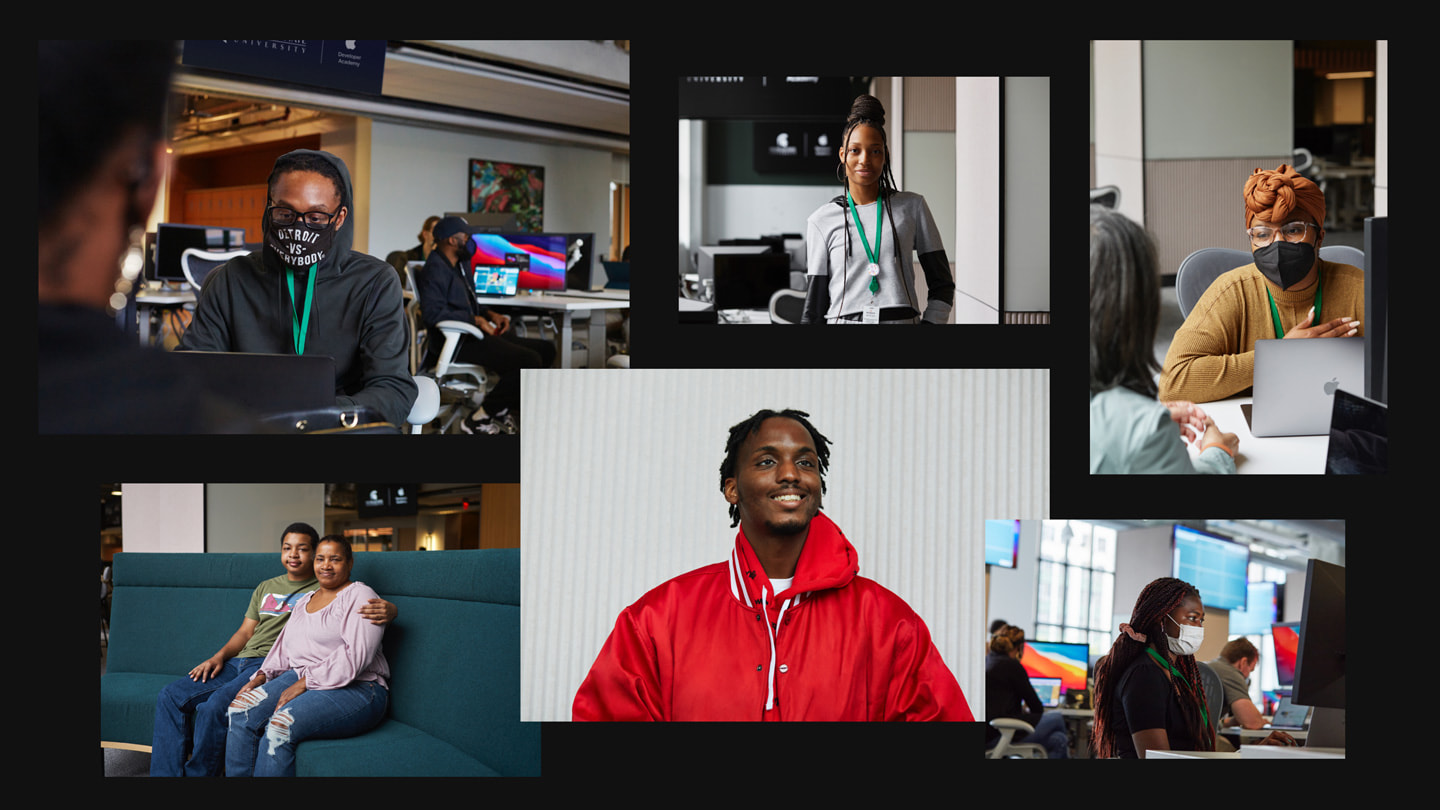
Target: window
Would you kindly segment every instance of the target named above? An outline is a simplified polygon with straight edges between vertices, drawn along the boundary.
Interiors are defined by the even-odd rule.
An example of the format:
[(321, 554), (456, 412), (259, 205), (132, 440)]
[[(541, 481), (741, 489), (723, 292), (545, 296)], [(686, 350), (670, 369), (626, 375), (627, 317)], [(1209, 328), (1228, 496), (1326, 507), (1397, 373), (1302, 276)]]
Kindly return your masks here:
[(1113, 597), (1116, 545), (1116, 530), (1080, 521), (1043, 521), (1040, 545), (1035, 638), (1039, 640), (1089, 644), (1092, 656), (1107, 652), (1113, 639), (1110, 626), (1113, 613)]

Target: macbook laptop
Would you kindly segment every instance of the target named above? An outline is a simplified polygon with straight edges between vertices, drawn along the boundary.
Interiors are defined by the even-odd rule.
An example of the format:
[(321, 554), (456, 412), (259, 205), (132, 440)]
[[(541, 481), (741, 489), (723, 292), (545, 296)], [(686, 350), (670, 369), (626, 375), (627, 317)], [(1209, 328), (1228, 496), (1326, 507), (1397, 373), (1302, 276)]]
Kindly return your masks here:
[(1334, 392), (1341, 388), (1353, 391), (1363, 390), (1364, 356), (1364, 337), (1345, 338), (1275, 339), (1255, 341), (1253, 401), (1249, 414), (1251, 433), (1257, 437), (1324, 435), (1329, 434)]
[(209, 391), (261, 417), (270, 415), (333, 406), (336, 400), (334, 361), (330, 356), (278, 354), (173, 351), (172, 355), (186, 372), (200, 379)]
[(1304, 730), (1309, 716), (1310, 707), (1294, 704), (1289, 695), (1283, 695), (1272, 718), (1272, 721), (1264, 726), (1265, 729), (1296, 730)]
[(1063, 695), (1062, 683), (1060, 678), (1041, 677), (1035, 676), (1029, 679), (1041, 702), (1046, 708), (1053, 708), (1059, 706)]

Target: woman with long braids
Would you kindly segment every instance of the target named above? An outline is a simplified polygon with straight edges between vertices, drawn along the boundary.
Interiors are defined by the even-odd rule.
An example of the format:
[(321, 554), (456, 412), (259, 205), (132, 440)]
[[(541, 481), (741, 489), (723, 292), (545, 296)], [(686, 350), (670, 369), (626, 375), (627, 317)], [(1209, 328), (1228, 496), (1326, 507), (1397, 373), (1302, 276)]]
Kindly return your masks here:
[(1204, 609), (1197, 589), (1180, 579), (1165, 577), (1153, 581), (1140, 592), (1129, 623), (1123, 623), (1110, 652), (1096, 668), (1094, 693), (1095, 711), (1091, 742), (1096, 757), (1144, 758), (1146, 750), (1214, 750), (1214, 731), (1208, 715), (1200, 673), (1194, 655), (1203, 640)]
[[(814, 324), (909, 323), (946, 323), (952, 310), (955, 284), (935, 223), (922, 195), (899, 191), (891, 171), (883, 105), (874, 96), (862, 95), (854, 100), (842, 138), (837, 173), (845, 192), (822, 206), (807, 221), (807, 294), (801, 322)], [(922, 309), (915, 286), (911, 252), (917, 253), (928, 284), (928, 302)]]

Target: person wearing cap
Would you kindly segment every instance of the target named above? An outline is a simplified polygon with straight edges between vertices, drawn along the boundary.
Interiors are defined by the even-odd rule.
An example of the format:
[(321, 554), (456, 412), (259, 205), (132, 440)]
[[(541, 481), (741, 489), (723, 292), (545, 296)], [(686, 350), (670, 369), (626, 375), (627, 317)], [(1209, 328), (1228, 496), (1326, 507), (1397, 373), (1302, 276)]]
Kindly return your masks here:
[(443, 217), (433, 228), (434, 246), (417, 280), (422, 320), (429, 332), (429, 345), (438, 348), (444, 340), (437, 326), (441, 321), (452, 320), (475, 324), (486, 336), (480, 340), (463, 337), (457, 350), (456, 361), (481, 365), (500, 375), (499, 381), (485, 397), (484, 404), (462, 422), (461, 428), (467, 433), (513, 433), (517, 431), (520, 400), (519, 370), (523, 368), (546, 368), (553, 364), (557, 348), (551, 342), (541, 339), (515, 337), (508, 316), (478, 305), (475, 291), (472, 262), (474, 250), (467, 224), (459, 217)]
[(1210, 285), (1175, 334), (1165, 360), (1159, 387), (1160, 400), (1214, 401), (1241, 394), (1252, 386), (1256, 340), (1363, 336), (1364, 286), (1362, 269), (1320, 259), (1317, 252), (1324, 239), (1325, 199), (1317, 185), (1284, 163), (1274, 171), (1256, 169), (1244, 186), (1245, 228), (1255, 262), (1222, 274)]

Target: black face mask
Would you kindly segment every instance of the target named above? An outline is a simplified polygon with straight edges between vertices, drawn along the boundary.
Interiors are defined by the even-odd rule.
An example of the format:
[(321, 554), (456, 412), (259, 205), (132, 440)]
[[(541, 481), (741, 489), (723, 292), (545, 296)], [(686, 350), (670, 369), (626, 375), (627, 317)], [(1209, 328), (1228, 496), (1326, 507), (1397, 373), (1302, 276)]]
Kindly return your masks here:
[(292, 269), (307, 269), (323, 260), (330, 250), (334, 240), (338, 218), (332, 219), (331, 224), (321, 231), (315, 231), (305, 227), (297, 222), (289, 226), (275, 226), (267, 217), (265, 232), (265, 245), (272, 251), (283, 266)]
[(1253, 252), (1256, 266), (1266, 278), (1286, 290), (1301, 281), (1309, 272), (1315, 260), (1315, 246), (1305, 242), (1293, 243), (1277, 239), (1270, 244)]
[(473, 258), (476, 252), (474, 244), (471, 240), (467, 239), (458, 246), (458, 256), (459, 262), (462, 266), (469, 263)]

